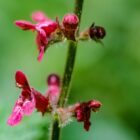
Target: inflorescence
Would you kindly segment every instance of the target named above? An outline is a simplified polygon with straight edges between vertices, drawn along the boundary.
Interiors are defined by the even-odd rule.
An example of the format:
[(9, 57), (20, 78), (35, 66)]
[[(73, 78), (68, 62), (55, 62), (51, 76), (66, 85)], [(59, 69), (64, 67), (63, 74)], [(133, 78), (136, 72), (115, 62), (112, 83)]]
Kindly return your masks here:
[[(9, 126), (14, 126), (20, 123), (23, 117), (31, 115), (35, 109), (43, 115), (46, 113), (51, 113), (53, 116), (57, 114), (60, 126), (63, 126), (69, 122), (72, 118), (76, 118), (77, 122), (84, 122), (84, 128), (87, 132), (91, 124), (90, 120), (91, 112), (97, 112), (101, 106), (100, 102), (96, 100), (92, 100), (85, 102), (78, 102), (72, 105), (65, 107), (60, 107), (58, 103), (60, 98), (61, 90), (61, 80), (59, 76), (55, 74), (50, 74), (46, 81), (48, 86), (47, 91), (43, 94), (31, 87), (25, 75), (22, 71), (17, 71), (15, 75), (16, 86), (21, 89), (21, 93), (14, 106), (11, 114), (7, 122)], [(36, 32), (36, 42), (39, 54), (37, 60), (41, 61), (45, 52), (51, 44), (64, 41), (65, 39), (76, 42), (79, 40), (94, 40), (99, 42), (105, 37), (106, 33), (104, 28), (100, 26), (96, 26), (93, 24), (86, 30), (78, 34), (78, 28), (79, 21), (78, 17), (74, 14), (66, 14), (63, 18), (62, 23), (58, 20), (57, 16), (55, 21), (49, 18), (41, 11), (37, 11), (32, 14), (32, 20), (37, 23), (33, 23), (23, 20), (19, 20), (15, 22), (16, 26), (17, 26), (23, 30), (31, 30)]]

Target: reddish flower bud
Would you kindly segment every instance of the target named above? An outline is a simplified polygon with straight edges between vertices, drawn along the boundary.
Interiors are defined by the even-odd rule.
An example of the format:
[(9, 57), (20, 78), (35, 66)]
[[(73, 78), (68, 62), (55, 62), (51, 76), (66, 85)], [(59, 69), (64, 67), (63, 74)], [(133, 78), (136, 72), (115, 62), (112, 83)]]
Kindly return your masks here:
[(49, 102), (52, 108), (55, 110), (57, 106), (60, 95), (60, 80), (58, 76), (58, 75), (55, 74), (51, 74), (51, 76), (50, 74), (47, 80), (48, 85), (48, 89), (46, 93), (46, 97), (48, 97), (49, 98)]
[(92, 24), (89, 30), (89, 34), (91, 39), (96, 39), (94, 40), (99, 39), (103, 39), (105, 37), (106, 33), (105, 29), (103, 27), (99, 26), (94, 26), (94, 24)]
[(63, 21), (63, 26), (68, 29), (71, 30), (72, 29), (76, 29), (78, 25), (79, 21), (78, 17), (74, 14), (68, 14), (64, 16)]
[(75, 33), (79, 23), (79, 19), (78, 18), (75, 14), (68, 14), (64, 16), (63, 20), (64, 34), (67, 39), (75, 41)]
[(51, 76), (50, 74), (47, 80), (47, 82), (49, 86), (54, 85), (55, 85), (59, 86), (60, 84), (60, 80), (59, 76), (55, 74), (51, 74)]

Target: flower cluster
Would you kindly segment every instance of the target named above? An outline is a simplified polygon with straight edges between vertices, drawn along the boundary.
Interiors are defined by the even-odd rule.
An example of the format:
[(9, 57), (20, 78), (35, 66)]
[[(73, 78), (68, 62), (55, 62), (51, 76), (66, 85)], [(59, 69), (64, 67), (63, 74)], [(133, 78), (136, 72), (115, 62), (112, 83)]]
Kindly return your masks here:
[(84, 126), (85, 130), (89, 130), (90, 123), (89, 119), (90, 119), (91, 110), (95, 112), (100, 108), (101, 104), (99, 101), (93, 100), (92, 100), (88, 102), (80, 103), (76, 103), (75, 105), (69, 106), (66, 108), (60, 108), (58, 105), (58, 103), (61, 91), (60, 86), (61, 83), (59, 78), (58, 75), (54, 74), (49, 75), (47, 79), (48, 88), (45, 94), (44, 95), (42, 94), (38, 91), (33, 88), (31, 88), (25, 75), (22, 71), (17, 71), (15, 75), (16, 85), (17, 87), (22, 89), (21, 93), (15, 104), (11, 114), (7, 122), (8, 124), (9, 125), (14, 126), (20, 123), (23, 117), (23, 116), (27, 116), (31, 115), (35, 108), (37, 111), (42, 113), (43, 116), (46, 112), (53, 112), (57, 113), (59, 117), (60, 123), (62, 126), (66, 124), (74, 117), (76, 118), (78, 122), (84, 122)]
[(75, 32), (77, 28), (79, 20), (77, 16), (73, 14), (69, 14), (64, 16), (63, 22), (61, 26), (59, 22), (57, 17), (56, 20), (57, 21), (54, 21), (50, 19), (42, 12), (38, 11), (39, 12), (34, 12), (32, 15), (32, 20), (38, 23), (34, 24), (30, 22), (23, 20), (19, 20), (15, 21), (15, 24), (20, 28), (23, 30), (29, 30), (36, 31), (37, 33), (36, 39), (36, 43), (38, 47), (39, 54), (38, 57), (38, 61), (41, 61), (43, 57), (44, 53), (50, 44), (61, 41), (64, 39), (64, 35), (67, 39), (74, 40), (75, 40)]
[[(46, 81), (48, 86), (48, 88), (44, 95), (42, 94), (38, 91), (33, 88), (31, 88), (27, 79), (25, 75), (22, 71), (17, 71), (15, 75), (16, 84), (18, 88), (21, 88), (21, 93), (15, 104), (11, 114), (7, 122), (9, 125), (13, 126), (19, 124), (24, 116), (28, 116), (31, 115), (35, 108), (39, 112), (41, 112), (43, 116), (46, 112), (48, 112), (57, 115), (59, 120), (60, 125), (63, 126), (69, 122), (72, 118), (77, 118), (75, 119), (79, 122), (83, 122), (84, 124), (84, 128), (87, 132), (89, 129), (91, 124), (90, 120), (91, 112), (97, 112), (101, 106), (100, 102), (96, 100), (91, 100), (87, 102), (77, 103), (73, 105), (66, 107), (60, 107), (59, 104), (59, 100), (61, 92), (61, 83), (60, 79), (58, 75), (54, 74), (49, 75)], [(55, 19), (57, 20), (53, 20), (49, 18), (42, 12), (38, 11), (39, 12), (34, 12), (32, 15), (32, 20), (37, 23), (33, 23), (23, 20), (19, 20), (15, 22), (16, 25), (23, 30), (31, 30), (36, 32), (36, 42), (39, 53), (38, 57), (38, 61), (41, 61), (43, 57), (44, 53), (50, 45), (54, 43), (63, 41), (65, 38), (68, 40), (75, 42), (79, 40), (86, 40), (91, 39), (97, 41), (101, 41), (99, 40), (103, 39), (106, 34), (105, 30), (104, 28), (100, 26), (96, 26), (93, 24), (85, 31), (80, 33), (78, 32), (79, 18), (74, 14), (66, 14), (63, 18), (62, 22), (59, 22), (58, 18)]]
[(66, 14), (63, 18), (62, 23), (60, 23), (57, 17), (55, 21), (47, 17), (43, 12), (39, 11), (36, 12), (32, 13), (32, 20), (37, 23), (35, 24), (34, 24), (28, 21), (23, 20), (19, 20), (15, 21), (16, 26), (17, 26), (23, 30), (29, 30), (36, 31), (37, 35), (36, 36), (36, 42), (39, 53), (38, 57), (38, 61), (41, 61), (43, 57), (44, 53), (50, 45), (51, 44), (58, 42), (62, 42), (65, 38), (72, 41), (82, 40), (86, 40), (91, 39), (97, 41), (101, 41), (99, 40), (103, 39), (106, 34), (105, 30), (103, 27), (99, 26), (94, 26), (94, 24), (91, 25), (89, 29), (80, 33), (80, 36), (77, 32), (79, 22), (79, 18), (74, 14)]

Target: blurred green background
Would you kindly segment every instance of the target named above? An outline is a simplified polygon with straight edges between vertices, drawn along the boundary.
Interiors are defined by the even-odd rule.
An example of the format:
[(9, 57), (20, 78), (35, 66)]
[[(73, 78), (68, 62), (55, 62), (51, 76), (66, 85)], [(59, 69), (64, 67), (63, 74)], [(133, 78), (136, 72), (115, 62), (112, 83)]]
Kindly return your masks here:
[[(140, 104), (140, 0), (85, 0), (82, 17), (81, 30), (90, 26), (92, 22), (104, 26), (107, 32), (107, 36), (103, 41), (105, 47), (92, 41), (79, 43), (74, 73), (71, 88), (71, 94), (69, 100), (70, 104), (80, 101), (86, 101), (94, 98), (100, 100), (103, 105), (99, 113), (95, 114), (93, 112), (91, 120), (92, 124), (89, 132), (84, 131), (82, 123), (78, 123), (74, 120), (72, 124), (65, 126), (62, 132), (62, 140), (71, 140), (75, 139), (86, 140), (140, 140), (140, 114), (139, 110)], [(47, 87), (45, 81), (48, 74), (55, 72), (62, 76), (64, 70), (67, 48), (67, 44), (66, 42), (53, 45), (45, 54), (43, 61), (39, 64), (36, 59), (38, 54), (36, 49), (35, 38), (35, 34), (29, 31), (25, 32), (16, 27), (13, 23), (16, 20), (21, 19), (30, 20), (30, 14), (34, 11), (41, 10), (54, 19), (57, 15), (62, 20), (63, 15), (73, 11), (74, 0), (23, 0), (0, 0), (0, 140), (44, 140), (49, 134), (48, 132), (50, 128), (49, 125), (51, 119), (49, 115), (42, 118), (41, 114), (34, 112), (32, 116), (24, 118), (21, 124), (15, 127), (11, 127), (7, 126), (6, 122), (16, 100), (20, 94), (20, 90), (15, 87), (14, 73), (19, 69), (26, 73), (31, 85), (43, 93), (45, 93)]]

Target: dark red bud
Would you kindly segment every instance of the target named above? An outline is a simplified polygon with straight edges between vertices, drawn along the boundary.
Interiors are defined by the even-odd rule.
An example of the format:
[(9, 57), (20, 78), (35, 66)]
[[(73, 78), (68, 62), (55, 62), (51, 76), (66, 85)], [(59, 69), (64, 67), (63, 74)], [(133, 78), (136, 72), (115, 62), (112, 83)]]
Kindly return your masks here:
[(89, 30), (89, 34), (91, 39), (103, 39), (105, 37), (106, 33), (105, 29), (103, 27), (99, 26), (94, 26), (94, 25), (93, 23)]

